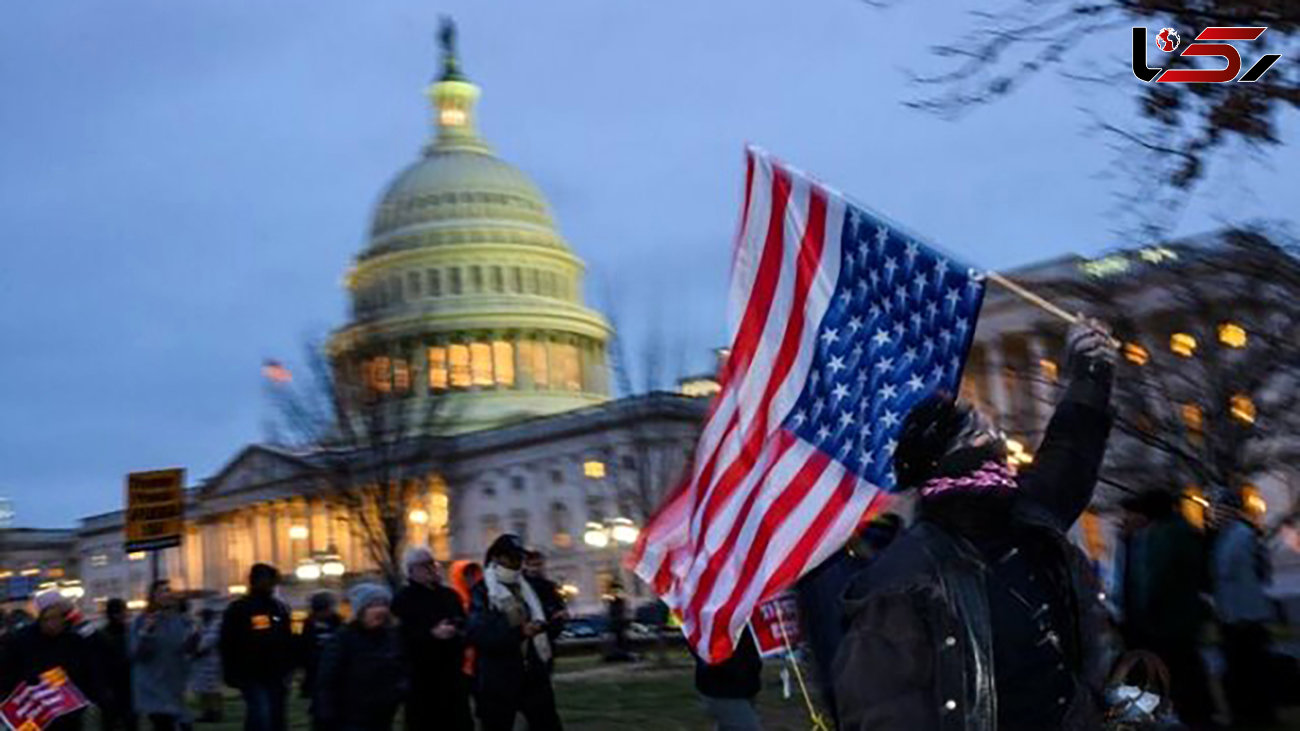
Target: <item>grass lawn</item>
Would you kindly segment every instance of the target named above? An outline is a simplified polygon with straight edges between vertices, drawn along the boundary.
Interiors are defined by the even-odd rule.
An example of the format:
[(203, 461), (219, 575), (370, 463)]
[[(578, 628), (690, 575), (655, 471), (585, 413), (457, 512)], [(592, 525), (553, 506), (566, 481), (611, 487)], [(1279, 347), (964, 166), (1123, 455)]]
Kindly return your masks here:
[[(560, 714), (567, 731), (592, 731), (612, 729), (634, 729), (638, 731), (706, 731), (712, 728), (703, 711), (693, 686), (693, 666), (687, 654), (672, 652), (666, 665), (647, 659), (641, 663), (606, 665), (594, 656), (563, 657), (558, 660), (555, 684)], [(764, 688), (758, 701), (765, 731), (807, 731), (811, 726), (796, 686), (790, 699), (783, 699), (779, 661), (766, 662)], [(225, 722), (196, 725), (196, 731), (241, 731), (243, 707), (238, 698), (232, 694), (227, 700)], [(294, 731), (309, 731), (306, 703), (294, 693), (290, 709), (290, 728)], [(1289, 709), (1282, 714), (1286, 720), (1276, 731), (1300, 731), (1300, 709)], [(98, 728), (93, 719), (86, 729)], [(147, 723), (142, 723), (140, 731), (148, 731)]]

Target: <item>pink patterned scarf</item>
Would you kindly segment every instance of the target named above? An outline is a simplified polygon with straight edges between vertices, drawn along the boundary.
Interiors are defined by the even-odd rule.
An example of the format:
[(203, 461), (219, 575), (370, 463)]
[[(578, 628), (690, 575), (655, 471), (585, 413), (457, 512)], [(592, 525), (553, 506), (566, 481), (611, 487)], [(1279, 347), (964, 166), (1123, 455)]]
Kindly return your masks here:
[(963, 475), (934, 477), (923, 484), (920, 489), (921, 497), (928, 498), (953, 493), (1007, 495), (1018, 488), (1014, 473), (1007, 464), (994, 461), (987, 461), (974, 471)]

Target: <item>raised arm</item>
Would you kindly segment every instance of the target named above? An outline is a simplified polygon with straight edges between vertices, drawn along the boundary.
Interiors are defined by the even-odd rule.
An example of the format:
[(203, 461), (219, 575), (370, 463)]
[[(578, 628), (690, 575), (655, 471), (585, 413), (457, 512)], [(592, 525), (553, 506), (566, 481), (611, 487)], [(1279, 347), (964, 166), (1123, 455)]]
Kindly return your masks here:
[(1067, 385), (1047, 428), (1032, 465), (1024, 473), (1020, 482), (1026, 496), (1053, 519), (1061, 530), (1068, 530), (1090, 502), (1104, 456), (1111, 425), (1110, 395), (1117, 352), (1113, 341), (1103, 326), (1095, 321), (1086, 321), (1072, 327), (1067, 337)]

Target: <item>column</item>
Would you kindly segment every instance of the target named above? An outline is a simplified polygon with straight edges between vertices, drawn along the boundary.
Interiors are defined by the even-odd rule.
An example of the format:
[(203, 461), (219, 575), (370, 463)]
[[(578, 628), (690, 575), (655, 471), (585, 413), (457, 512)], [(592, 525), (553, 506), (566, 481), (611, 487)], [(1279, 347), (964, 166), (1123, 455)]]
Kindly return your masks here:
[(985, 349), (985, 374), (989, 405), (996, 412), (995, 419), (1000, 425), (1008, 424), (1011, 417), (1009, 400), (1004, 377), (1004, 363), (1000, 338), (994, 337), (989, 340)]
[[(1036, 376), (1032, 382), (1032, 426), (1034, 431), (1041, 434), (1046, 429), (1046, 421), (1050, 416), (1055, 398), (1055, 388), (1048, 381), (1048, 375), (1042, 364), (1049, 357), (1044, 338), (1031, 334), (1027, 336), (1030, 359), (1030, 367)], [(1057, 363), (1058, 374), (1064, 364)]]
[(262, 503), (255, 506), (253, 510), (253, 520), (256, 547), (254, 551), (254, 561), (276, 565), (273, 545), (274, 533), (271, 512), (271, 504)]

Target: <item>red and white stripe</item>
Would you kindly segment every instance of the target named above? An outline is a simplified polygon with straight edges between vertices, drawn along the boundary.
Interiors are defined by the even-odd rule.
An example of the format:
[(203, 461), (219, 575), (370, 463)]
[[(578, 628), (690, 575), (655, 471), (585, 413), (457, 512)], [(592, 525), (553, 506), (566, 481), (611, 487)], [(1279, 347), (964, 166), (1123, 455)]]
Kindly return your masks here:
[(684, 631), (698, 655), (716, 663), (731, 655), (733, 644), (758, 604), (783, 590), (845, 542), (879, 493), (820, 450), (781, 428), (803, 390), (815, 350), (819, 325), (831, 303), (839, 273), (845, 205), (841, 196), (751, 147), (746, 154), (746, 186), (734, 260), (729, 304), (732, 350), (720, 379), (721, 386), (699, 440), (691, 474), (648, 524), (629, 562), (639, 576), (651, 583), (682, 619)]

